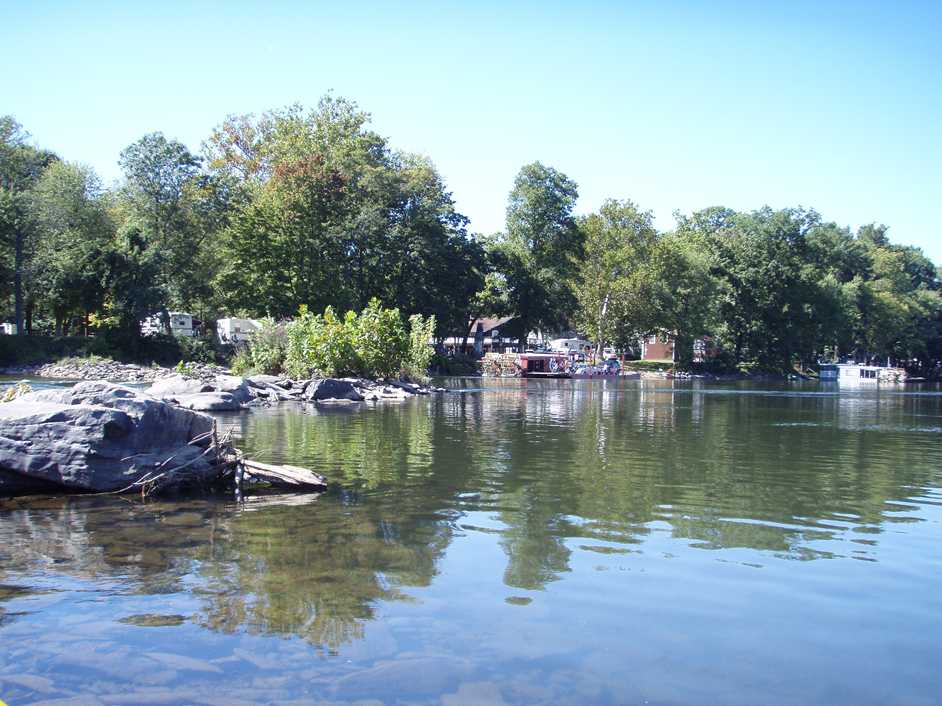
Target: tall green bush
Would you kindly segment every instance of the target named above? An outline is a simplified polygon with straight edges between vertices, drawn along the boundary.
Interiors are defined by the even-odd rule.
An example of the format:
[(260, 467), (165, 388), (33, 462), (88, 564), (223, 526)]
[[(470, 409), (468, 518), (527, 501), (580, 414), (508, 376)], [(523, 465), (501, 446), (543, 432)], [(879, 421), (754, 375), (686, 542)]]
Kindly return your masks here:
[(397, 309), (384, 309), (375, 297), (356, 319), (354, 338), (354, 347), (357, 359), (359, 374), (374, 377), (398, 377), (402, 370), (404, 360), (408, 357), (409, 339)]
[(408, 355), (402, 370), (409, 378), (416, 380), (424, 380), (427, 376), (428, 368), (434, 354), (434, 350), (429, 342), (434, 334), (436, 323), (435, 316), (425, 317), (418, 315), (412, 315), (409, 320), (410, 324)]
[(301, 306), (298, 317), (286, 325), (287, 347), (284, 369), (290, 376), (298, 378), (312, 375), (331, 376), (357, 374), (359, 366), (354, 346), (357, 318), (355, 312), (347, 312), (342, 319), (337, 316), (332, 307), (327, 307), (323, 315), (312, 314), (305, 306)]
[(391, 378), (405, 376), (416, 379), (424, 378), (433, 351), (428, 342), (435, 328), (435, 317), (412, 316), (408, 331), (404, 325), (398, 309), (385, 309), (377, 299), (373, 299), (359, 315), (349, 310), (341, 319), (330, 306), (321, 315), (313, 314), (305, 307), (301, 307), (297, 318), (285, 326), (286, 344), (283, 370), (292, 377), (355, 375), (369, 377)]
[(286, 357), (287, 337), (284, 327), (278, 324), (271, 318), (262, 319), (260, 328), (251, 335), (249, 347), (251, 364), (252, 369), (258, 372), (268, 374), (281, 374)]

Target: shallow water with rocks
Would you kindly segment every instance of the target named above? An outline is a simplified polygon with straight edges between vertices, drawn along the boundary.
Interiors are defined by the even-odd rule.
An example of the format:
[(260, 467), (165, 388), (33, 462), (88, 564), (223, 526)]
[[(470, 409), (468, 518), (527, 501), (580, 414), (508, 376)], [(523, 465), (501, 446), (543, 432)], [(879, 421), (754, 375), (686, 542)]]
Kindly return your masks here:
[(942, 594), (935, 588), (942, 565), (942, 395), (938, 388), (830, 388), (811, 383), (705, 384), (675, 380), (446, 380), (457, 392), (380, 405), (322, 406), (287, 404), (217, 415), (253, 459), (312, 467), (333, 481), (329, 493), (258, 495), (238, 504), (228, 497), (182, 497), (143, 501), (133, 497), (18, 498), (0, 501), (0, 698), (11, 706), (26, 704), (508, 704), (932, 704), (938, 701)]

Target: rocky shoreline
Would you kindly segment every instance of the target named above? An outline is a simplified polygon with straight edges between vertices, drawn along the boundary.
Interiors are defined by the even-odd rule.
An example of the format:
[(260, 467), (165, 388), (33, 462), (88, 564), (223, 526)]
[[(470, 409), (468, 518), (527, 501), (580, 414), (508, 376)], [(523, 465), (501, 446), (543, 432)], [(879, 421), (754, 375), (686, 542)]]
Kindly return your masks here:
[(426, 395), (445, 390), (401, 381), (375, 381), (359, 378), (334, 378), (295, 380), (285, 376), (257, 375), (244, 378), (231, 375), (228, 369), (215, 365), (188, 362), (182, 369), (140, 365), (100, 359), (72, 359), (51, 363), (0, 368), (0, 375), (23, 378), (31, 377), (78, 381), (103, 380), (115, 383), (150, 384), (145, 392), (159, 399), (170, 401), (189, 409), (204, 411), (228, 411), (250, 406), (268, 405), (284, 401), (331, 403), (373, 402), (403, 400), (418, 395)]
[(173, 374), (158, 380), (144, 391), (149, 395), (185, 408), (198, 411), (232, 411), (254, 406), (267, 406), (284, 402), (328, 404), (349, 404), (363, 402), (402, 401), (415, 396), (444, 392), (444, 388), (430, 387), (403, 381), (374, 381), (357, 378), (316, 378), (308, 380), (293, 380), (289, 378), (267, 375), (254, 375), (246, 378), (223, 374), (207, 377), (196, 377), (179, 374)]
[[(148, 383), (179, 373), (176, 369), (157, 366), (146, 366), (103, 359), (74, 359), (42, 364), (15, 366), (0, 368), (0, 375), (20, 377), (36, 377), (69, 380), (104, 380), (127, 383)], [(208, 377), (228, 373), (227, 369), (220, 366), (197, 363), (190, 363), (185, 366), (186, 374), (196, 377)]]

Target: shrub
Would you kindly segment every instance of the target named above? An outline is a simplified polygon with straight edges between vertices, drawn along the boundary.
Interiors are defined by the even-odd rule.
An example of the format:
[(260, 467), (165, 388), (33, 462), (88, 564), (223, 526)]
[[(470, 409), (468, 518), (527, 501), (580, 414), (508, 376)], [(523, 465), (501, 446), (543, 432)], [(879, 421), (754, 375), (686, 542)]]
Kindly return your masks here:
[(253, 366), (252, 353), (248, 346), (241, 346), (236, 351), (234, 355), (229, 362), (229, 366), (232, 374), (237, 375), (246, 375), (254, 372)]
[(409, 339), (397, 309), (383, 309), (378, 300), (374, 298), (355, 320), (353, 345), (358, 367), (359, 374), (386, 378), (399, 376), (410, 351)]
[(244, 348), (248, 353), (250, 367), (253, 371), (268, 374), (278, 374), (282, 372), (285, 362), (287, 343), (285, 328), (270, 318), (262, 320), (260, 328), (251, 335), (249, 345)]
[(330, 306), (320, 315), (312, 314), (306, 307), (302, 307), (297, 318), (285, 326), (286, 345), (283, 370), (293, 377), (355, 375), (390, 378), (405, 375), (418, 379), (424, 377), (434, 350), (427, 344), (435, 325), (434, 317), (427, 319), (420, 316), (411, 317), (408, 331), (404, 326), (398, 309), (384, 309), (376, 298), (358, 315), (350, 310), (340, 319)]
[(409, 346), (407, 358), (403, 367), (403, 372), (413, 380), (426, 380), (430, 362), (434, 354), (434, 348), (428, 343), (434, 334), (436, 321), (434, 316), (425, 318), (420, 315), (414, 315), (409, 318), (410, 323)]
[(301, 306), (298, 317), (286, 325), (287, 347), (285, 363), (285, 372), (294, 377), (307, 377), (312, 374), (331, 376), (356, 373), (358, 368), (353, 344), (356, 326), (356, 313), (348, 312), (342, 320), (337, 317), (332, 307), (328, 306), (323, 315), (315, 315), (308, 311), (307, 307)]
[(179, 359), (185, 363), (196, 362), (194, 363), (213, 364), (217, 362), (217, 352), (214, 346), (213, 340), (205, 337), (167, 337), (175, 339), (176, 345), (179, 349), (180, 353)]

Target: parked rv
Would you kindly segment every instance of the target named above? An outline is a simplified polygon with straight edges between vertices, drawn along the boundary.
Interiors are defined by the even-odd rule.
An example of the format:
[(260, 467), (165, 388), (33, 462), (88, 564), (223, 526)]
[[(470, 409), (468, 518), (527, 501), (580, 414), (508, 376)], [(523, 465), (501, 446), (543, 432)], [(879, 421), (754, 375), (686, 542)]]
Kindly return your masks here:
[(224, 344), (230, 343), (233, 344), (247, 342), (255, 332), (261, 328), (261, 322), (253, 319), (249, 319), (230, 317), (218, 319), (216, 325), (217, 336), (220, 342)]
[[(170, 323), (170, 331), (172, 335), (182, 337), (193, 337), (197, 335), (193, 315), (183, 312), (168, 312)], [(146, 336), (160, 334), (166, 331), (161, 314), (157, 313), (147, 317), (141, 324), (141, 333)]]

